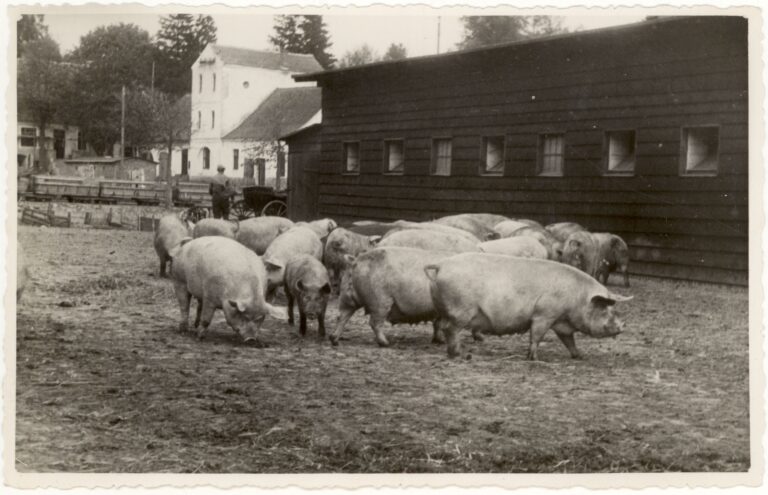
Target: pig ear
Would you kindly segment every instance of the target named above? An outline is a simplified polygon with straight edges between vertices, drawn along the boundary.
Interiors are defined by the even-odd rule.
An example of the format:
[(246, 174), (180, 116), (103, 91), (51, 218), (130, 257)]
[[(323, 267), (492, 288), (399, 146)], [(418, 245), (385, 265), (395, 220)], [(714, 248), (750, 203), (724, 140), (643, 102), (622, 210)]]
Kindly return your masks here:
[(343, 257), (346, 263), (350, 265), (354, 263), (356, 257), (350, 254), (344, 254)]
[(269, 271), (277, 271), (283, 268), (282, 264), (278, 262), (268, 261), (264, 261), (265, 266), (268, 272)]
[(374, 236), (369, 236), (369, 242), (371, 246), (375, 246), (376, 245), (381, 241), (382, 237), (381, 235), (372, 235)]
[(230, 301), (228, 301), (230, 305), (230, 306), (240, 312), (244, 312), (246, 308), (246, 306), (243, 301), (228, 300)]
[(326, 294), (330, 294), (331, 292), (331, 287), (329, 283), (327, 283), (322, 286), (321, 291), (322, 292)]
[(329, 233), (333, 230), (337, 228), (338, 225), (337, 224), (334, 220), (330, 219), (329, 218), (328, 227), (328, 231)]
[(297, 289), (302, 292), (303, 292), (305, 288), (303, 282), (300, 280), (298, 280), (296, 284)]
[(571, 247), (575, 248), (579, 248), (581, 246), (581, 242), (577, 240), (573, 239), (572, 239), (568, 241), (568, 245)]

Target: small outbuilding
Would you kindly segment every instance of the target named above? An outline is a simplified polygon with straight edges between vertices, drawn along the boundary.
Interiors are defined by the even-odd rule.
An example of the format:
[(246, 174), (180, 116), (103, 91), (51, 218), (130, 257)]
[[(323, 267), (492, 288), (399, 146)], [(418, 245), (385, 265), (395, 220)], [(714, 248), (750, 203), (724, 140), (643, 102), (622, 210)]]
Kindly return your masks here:
[(82, 177), (96, 179), (110, 179), (140, 181), (155, 181), (157, 177), (157, 162), (135, 157), (124, 157), (122, 165), (120, 157), (83, 157), (56, 161), (54, 165), (54, 175)]

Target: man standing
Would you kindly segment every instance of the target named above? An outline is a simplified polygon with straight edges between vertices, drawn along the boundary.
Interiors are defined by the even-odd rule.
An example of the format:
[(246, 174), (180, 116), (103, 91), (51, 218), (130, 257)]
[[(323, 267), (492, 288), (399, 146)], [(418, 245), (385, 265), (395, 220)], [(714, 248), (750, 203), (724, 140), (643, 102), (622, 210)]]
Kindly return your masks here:
[(222, 164), (217, 166), (217, 174), (213, 177), (209, 187), (209, 192), (212, 197), (213, 217), (228, 220), (230, 205), (230, 198), (236, 194), (231, 186), (229, 178), (224, 173), (225, 168)]

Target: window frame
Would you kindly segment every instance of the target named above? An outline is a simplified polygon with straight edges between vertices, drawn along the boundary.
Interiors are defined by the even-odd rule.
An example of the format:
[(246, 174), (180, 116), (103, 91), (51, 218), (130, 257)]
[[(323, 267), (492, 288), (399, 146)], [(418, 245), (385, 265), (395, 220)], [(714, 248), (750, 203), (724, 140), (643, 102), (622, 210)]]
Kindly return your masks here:
[[(540, 133), (538, 136), (537, 151), (537, 162), (536, 177), (565, 177), (565, 163), (566, 149), (565, 132), (554, 131), (550, 132)], [(554, 136), (559, 136), (562, 141), (561, 153), (559, 154), (561, 158), (559, 173), (544, 172), (544, 160), (548, 155), (544, 154), (546, 139)]]
[(199, 93), (202, 93), (203, 89), (203, 75), (201, 72), (199, 75)]
[[(634, 176), (636, 172), (637, 162), (637, 129), (612, 129), (604, 131), (603, 156), (604, 165), (603, 169), (604, 175), (611, 176)], [(627, 133), (633, 133), (632, 140), (632, 170), (611, 170), (610, 166), (611, 152), (610, 153), (611, 137), (612, 134)]]
[[(452, 136), (436, 136), (431, 139), (431, 145), (430, 176), (446, 177), (450, 177), (452, 173), (453, 152), (453, 148), (452, 144), (453, 138)], [(438, 146), (440, 141), (447, 141), (450, 145), (450, 154), (448, 157), (448, 168), (447, 173), (438, 173), (437, 168), (438, 161), (440, 157), (438, 154)]]
[[(342, 141), (342, 158), (341, 162), (342, 166), (342, 175), (359, 175), (361, 167), (361, 145), (360, 141)], [(348, 167), (348, 155), (347, 151), (349, 146), (355, 146), (357, 151), (357, 166), (356, 170), (350, 170)]]
[(211, 129), (215, 129), (215, 110), (211, 110)]
[(202, 115), (200, 110), (198, 110), (197, 129), (197, 130), (201, 130), (202, 120)]
[[(37, 139), (37, 127), (25, 127), (19, 127), (19, 147), (35, 147)], [(24, 144), (24, 139), (30, 139), (33, 144)], [(31, 133), (24, 134), (25, 130), (30, 130), (33, 132)]]
[(210, 149), (207, 147), (203, 147), (202, 150), (203, 158), (202, 156), (203, 166), (203, 170), (209, 170), (210, 168)]
[(216, 91), (216, 72), (212, 73), (212, 92), (215, 93)]
[[(720, 125), (714, 124), (704, 124), (700, 125), (681, 126), (680, 152), (679, 163), (679, 175), (685, 177), (715, 177), (719, 175), (720, 171)], [(697, 171), (688, 169), (688, 131), (697, 129), (713, 129), (716, 133), (716, 148), (714, 154), (714, 170)]]
[[(390, 175), (403, 175), (405, 170), (405, 148), (404, 144), (405, 142), (404, 138), (391, 138), (383, 140), (383, 154), (382, 152), (383, 159), (382, 163), (383, 169), (383, 174)], [(400, 169), (398, 170), (394, 170), (390, 169), (390, 150), (389, 146), (398, 142), (402, 150), (400, 150), (402, 159)]]
[[(486, 135), (481, 138), (479, 174), (483, 176), (503, 176), (506, 168), (506, 134), (499, 134), (497, 135)], [(501, 151), (501, 169), (497, 171), (490, 171), (488, 168), (488, 145), (490, 141), (496, 139), (501, 139), (501, 145), (500, 147)]]
[(233, 170), (238, 170), (239, 168), (239, 149), (233, 149)]

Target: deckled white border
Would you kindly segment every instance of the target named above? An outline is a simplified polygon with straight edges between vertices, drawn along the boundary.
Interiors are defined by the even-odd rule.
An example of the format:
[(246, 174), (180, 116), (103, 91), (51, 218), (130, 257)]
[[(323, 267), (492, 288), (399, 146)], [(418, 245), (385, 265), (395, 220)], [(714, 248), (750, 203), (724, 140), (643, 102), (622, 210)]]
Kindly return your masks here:
[[(763, 325), (761, 302), (765, 301), (761, 285), (768, 280), (762, 269), (764, 254), (760, 249), (764, 233), (764, 207), (767, 198), (764, 186), (764, 97), (764, 29), (762, 13), (753, 9), (724, 11), (719, 8), (730, 7), (733, 2), (711, 1), (706, 4), (717, 6), (690, 8), (691, 3), (665, 2), (665, 6), (642, 10), (643, 14), (671, 15), (739, 13), (750, 17), (750, 127), (749, 134), (750, 172), (749, 196), (750, 200), (750, 347), (751, 457), (753, 465), (749, 473), (579, 474), (486, 474), (342, 475), (336, 474), (296, 475), (80, 474), (40, 474), (16, 473), (13, 468), (13, 409), (15, 405), (15, 297), (9, 292), (5, 294), (4, 338), (3, 427), (2, 457), (4, 482), (17, 486), (82, 487), (102, 487), (123, 486), (164, 487), (216, 486), (220, 487), (257, 486), (266, 488), (283, 487), (321, 488), (381, 487), (469, 487), (492, 486), (509, 488), (538, 486), (555, 487), (617, 487), (636, 488), (650, 486), (702, 486), (706, 487), (762, 484), (765, 471), (765, 411), (762, 407), (765, 397), (764, 334), (759, 333)], [(15, 110), (5, 103), (15, 100), (10, 74), (15, 74), (15, 39), (7, 28), (1, 38), (0, 56), (9, 69), (0, 73), (0, 88), (7, 91), (3, 108), (8, 112), (0, 122), (0, 132), (5, 132), (6, 140), (0, 142), (0, 156), (6, 156), (5, 164), (14, 163), (8, 152), (13, 146), (15, 137), (9, 134)], [(72, 4), (84, 4), (88, 11), (108, 9), (120, 2), (120, 11), (147, 12), (147, 6), (161, 5), (151, 12), (176, 12), (182, 4), (185, 11), (202, 12), (220, 11), (227, 8), (220, 3), (214, 6), (203, 0), (192, 0), (170, 4), (155, 0), (125, 5), (123, 1), (98, 5), (81, 1), (62, 2), (54, 0), (42, 9), (49, 13), (61, 9), (73, 10)], [(15, 255), (16, 224), (15, 193), (16, 184), (15, 167), (8, 167), (6, 198), (0, 202), (0, 215), (6, 218), (7, 237), (0, 237), (0, 254)], [(430, 0), (410, 7), (405, 12), (420, 14), (441, 6), (446, 15), (459, 15), (467, 12), (469, 6), (497, 5), (495, 2), (465, 2), (463, 7), (449, 1)], [(330, 13), (323, 1), (300, 2), (269, 0), (259, 13), (274, 14), (274, 6), (306, 5), (305, 12)], [(568, 15), (593, 15), (618, 2), (590, 1), (587, 6), (568, 9)], [(390, 13), (400, 2), (378, 2), (365, 13)], [(365, 2), (341, 2), (344, 11), (357, 15), (361, 11), (349, 5), (371, 5)], [(485, 9), (483, 13), (515, 13), (520, 10), (496, 6)], [(10, 26), (12, 12), (5, 11), (0, 14), (3, 27)], [(539, 2), (522, 0), (514, 2), (517, 7), (535, 7)], [(566, 11), (550, 7), (536, 12), (557, 15)], [(15, 270), (8, 270), (8, 288), (15, 284)], [(656, 2), (638, 1), (628, 5), (655, 6)], [(243, 6), (249, 3), (227, 0), (228, 5)], [(737, 5), (761, 5), (754, 0), (748, 0)], [(575, 2), (557, 2), (558, 7), (571, 6)], [(450, 492), (457, 493), (467, 491), (454, 488)], [(623, 10), (626, 15), (638, 12)], [(587, 490), (576, 488), (578, 494)], [(544, 493), (540, 488), (532, 493)], [(50, 7), (57, 4), (69, 6)]]

